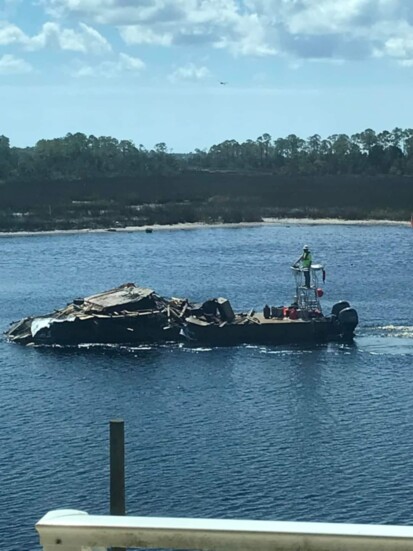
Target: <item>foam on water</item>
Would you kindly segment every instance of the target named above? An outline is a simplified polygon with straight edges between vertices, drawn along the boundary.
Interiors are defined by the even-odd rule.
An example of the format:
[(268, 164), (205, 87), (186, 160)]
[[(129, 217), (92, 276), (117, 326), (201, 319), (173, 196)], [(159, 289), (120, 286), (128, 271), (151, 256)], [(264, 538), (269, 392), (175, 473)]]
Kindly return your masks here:
[(413, 326), (393, 325), (384, 325), (386, 326), (378, 327), (379, 330), (382, 330), (388, 332), (391, 336), (403, 338), (409, 338), (413, 339)]

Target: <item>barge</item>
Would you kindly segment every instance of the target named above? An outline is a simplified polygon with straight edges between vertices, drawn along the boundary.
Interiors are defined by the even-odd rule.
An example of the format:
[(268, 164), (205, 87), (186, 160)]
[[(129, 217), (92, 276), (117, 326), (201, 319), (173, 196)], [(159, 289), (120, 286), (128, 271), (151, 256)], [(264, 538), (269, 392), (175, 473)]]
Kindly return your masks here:
[[(191, 315), (187, 317), (182, 332), (189, 341), (216, 346), (240, 344), (294, 344), (340, 340), (348, 341), (353, 339), (355, 329), (358, 324), (358, 313), (347, 301), (340, 301), (333, 305), (330, 315), (323, 315), (320, 299), (323, 295), (323, 291), (320, 286), (320, 276), (324, 280), (325, 272), (322, 265), (313, 265), (307, 270), (295, 266), (291, 267), (295, 282), (295, 295), (291, 306), (272, 307), (265, 305), (262, 312), (257, 312), (252, 311), (248, 314), (238, 314), (234, 313), (228, 301), (224, 299), (216, 299), (216, 312), (200, 315)], [(306, 280), (306, 270), (310, 277)]]
[(8, 341), (29, 345), (127, 344), (189, 342), (196, 344), (207, 344), (211, 346), (227, 346), (241, 344), (291, 344), (327, 342), (333, 340), (351, 340), (358, 323), (358, 312), (346, 301), (338, 301), (327, 316), (323, 314), (320, 302), (323, 292), (320, 286), (320, 276), (325, 274), (323, 266), (314, 264), (310, 269), (310, 286), (306, 286), (305, 270), (295, 266), (291, 267), (295, 282), (295, 295), (292, 303), (287, 306), (273, 306), (265, 305), (262, 311), (234, 312), (229, 301), (224, 298), (209, 299), (199, 305), (180, 297), (167, 299), (157, 294), (154, 290), (129, 283), (102, 293), (75, 300), (65, 307), (50, 314), (25, 318), (11, 325), (5, 334)]
[(185, 299), (172, 298), (168, 300), (158, 295), (151, 289), (137, 286), (132, 283), (126, 283), (114, 289), (83, 298), (76, 299), (65, 307), (50, 314), (25, 318), (14, 324), (6, 331), (6, 337), (9, 341), (27, 345), (55, 345), (104, 344), (128, 344), (173, 342), (179, 340), (185, 312), (189, 305)]

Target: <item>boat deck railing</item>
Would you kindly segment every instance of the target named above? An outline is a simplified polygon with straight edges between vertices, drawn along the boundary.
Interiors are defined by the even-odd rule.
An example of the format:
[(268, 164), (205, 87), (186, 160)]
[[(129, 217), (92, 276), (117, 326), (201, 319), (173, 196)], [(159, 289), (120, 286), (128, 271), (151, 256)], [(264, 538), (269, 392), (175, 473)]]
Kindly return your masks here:
[(137, 548), (152, 549), (156, 548), (234, 551), (388, 551), (413, 551), (413, 527), (408, 526), (293, 522), (183, 518), (164, 518), (154, 517), (90, 515), (84, 512), (75, 510), (56, 510), (46, 514), (36, 525), (44, 551), (102, 551), (109, 548)]

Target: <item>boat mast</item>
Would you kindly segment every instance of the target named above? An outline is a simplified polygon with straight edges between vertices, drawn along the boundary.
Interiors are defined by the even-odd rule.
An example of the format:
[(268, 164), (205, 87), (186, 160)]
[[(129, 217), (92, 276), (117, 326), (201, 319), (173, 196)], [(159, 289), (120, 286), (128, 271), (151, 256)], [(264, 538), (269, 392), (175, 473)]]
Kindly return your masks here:
[(307, 269), (292, 266), (291, 268), (295, 282), (296, 291), (295, 292), (295, 301), (300, 309), (308, 312), (317, 310), (322, 313), (319, 294), (319, 276), (323, 271), (323, 266), (319, 264), (314, 264), (309, 268), (310, 274), (310, 287), (306, 287), (304, 273)]

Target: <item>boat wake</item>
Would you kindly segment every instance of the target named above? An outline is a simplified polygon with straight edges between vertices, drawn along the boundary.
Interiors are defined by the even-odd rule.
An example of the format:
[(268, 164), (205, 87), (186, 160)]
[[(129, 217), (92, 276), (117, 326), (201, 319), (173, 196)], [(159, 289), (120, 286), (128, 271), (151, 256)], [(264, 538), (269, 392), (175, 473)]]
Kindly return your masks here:
[(413, 339), (413, 326), (400, 325), (387, 325), (376, 328), (384, 333), (393, 337), (406, 338)]
[(173, 350), (181, 349), (183, 352), (196, 353), (209, 352), (215, 349), (210, 347), (190, 346), (186, 343), (173, 343), (153, 344), (145, 344), (133, 345), (110, 343), (84, 343), (71, 345), (49, 344), (41, 344), (31, 345), (33, 348), (43, 350), (61, 350), (69, 352), (71, 351), (86, 350), (90, 351), (125, 352), (158, 351), (162, 349)]
[(356, 340), (358, 350), (369, 353), (373, 355), (413, 355), (413, 325), (396, 325), (390, 324), (371, 327), (367, 328)]

